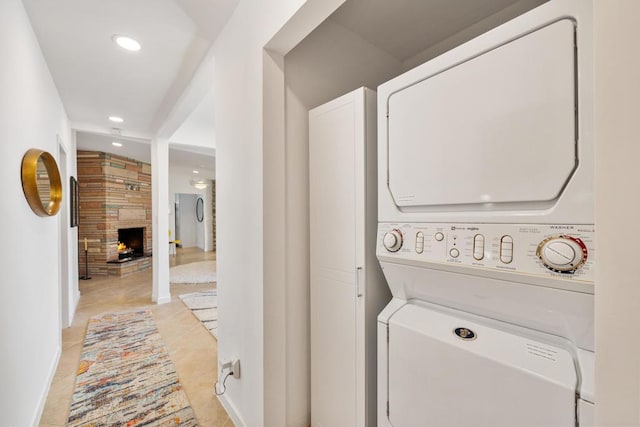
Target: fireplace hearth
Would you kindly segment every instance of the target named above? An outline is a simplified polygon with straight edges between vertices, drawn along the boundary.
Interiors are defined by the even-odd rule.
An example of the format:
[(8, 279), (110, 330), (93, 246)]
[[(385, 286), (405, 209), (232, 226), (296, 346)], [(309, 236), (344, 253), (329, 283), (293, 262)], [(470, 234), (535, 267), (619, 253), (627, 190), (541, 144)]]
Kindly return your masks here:
[(123, 260), (141, 257), (144, 256), (144, 227), (140, 227), (136, 228), (126, 228), (118, 229), (118, 259)]

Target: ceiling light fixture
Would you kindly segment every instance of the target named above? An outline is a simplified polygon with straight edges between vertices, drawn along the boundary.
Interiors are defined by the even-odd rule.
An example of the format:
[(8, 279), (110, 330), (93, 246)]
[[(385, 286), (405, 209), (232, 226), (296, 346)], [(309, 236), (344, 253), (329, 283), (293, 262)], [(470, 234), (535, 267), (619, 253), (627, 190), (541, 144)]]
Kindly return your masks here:
[(112, 122), (117, 123), (123, 123), (124, 121), (124, 119), (118, 116), (109, 116), (109, 120)]
[(191, 171), (195, 174), (199, 174), (199, 172), (200, 171), (196, 170)]
[(193, 187), (197, 189), (202, 190), (208, 187), (208, 184), (206, 180), (202, 179), (192, 179), (191, 178), (190, 183)]
[(119, 35), (114, 35), (112, 38), (115, 43), (122, 48), (131, 51), (139, 51), (141, 48), (141, 44), (133, 38), (127, 36)]
[(123, 145), (122, 143), (118, 142), (114, 142), (116, 141), (112, 142), (112, 145), (116, 147), (122, 147)]

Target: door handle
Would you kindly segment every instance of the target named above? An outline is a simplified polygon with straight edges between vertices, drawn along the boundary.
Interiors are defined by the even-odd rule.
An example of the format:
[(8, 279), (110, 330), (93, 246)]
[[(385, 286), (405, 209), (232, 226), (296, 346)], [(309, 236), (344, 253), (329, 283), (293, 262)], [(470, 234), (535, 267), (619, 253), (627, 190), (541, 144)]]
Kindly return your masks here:
[(363, 295), (360, 289), (360, 277), (362, 270), (363, 272), (363, 267), (357, 267), (356, 270), (356, 297), (359, 298), (363, 296)]

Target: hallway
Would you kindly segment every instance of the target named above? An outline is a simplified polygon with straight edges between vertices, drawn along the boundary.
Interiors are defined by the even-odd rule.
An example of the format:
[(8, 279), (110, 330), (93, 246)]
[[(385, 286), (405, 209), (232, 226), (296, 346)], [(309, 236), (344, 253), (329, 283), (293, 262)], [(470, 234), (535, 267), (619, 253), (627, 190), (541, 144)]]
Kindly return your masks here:
[[(152, 310), (157, 327), (168, 350), (192, 407), (201, 426), (221, 427), (233, 425), (212, 391), (216, 380), (217, 352), (217, 342), (178, 298), (181, 294), (211, 289), (212, 285), (171, 285), (172, 302), (158, 306), (151, 302), (152, 269), (142, 272), (121, 279), (109, 277), (96, 277), (87, 281), (80, 281), (81, 298), (72, 326), (62, 331), (62, 352), (40, 423), (41, 427), (66, 426), (80, 356), (88, 319), (99, 314), (110, 311), (125, 311), (146, 306)], [(177, 250), (177, 256), (170, 256), (170, 267), (199, 261), (216, 260), (215, 252), (203, 252), (196, 247)]]

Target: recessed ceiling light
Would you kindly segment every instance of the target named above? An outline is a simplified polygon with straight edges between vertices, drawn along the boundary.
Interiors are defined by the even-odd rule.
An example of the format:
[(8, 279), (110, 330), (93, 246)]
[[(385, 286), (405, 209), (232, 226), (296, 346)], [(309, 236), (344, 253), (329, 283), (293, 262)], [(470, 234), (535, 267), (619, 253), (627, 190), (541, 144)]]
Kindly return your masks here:
[(198, 170), (194, 170), (192, 171), (194, 174), (198, 174), (200, 172)]
[(116, 147), (122, 147), (123, 145), (122, 143), (118, 142), (114, 142), (116, 141), (112, 142), (112, 145)]
[(139, 51), (141, 48), (141, 44), (133, 38), (121, 35), (113, 35), (113, 39), (116, 44), (122, 48), (131, 51)]
[(124, 119), (120, 117), (116, 116), (109, 116), (109, 120), (116, 123), (123, 123), (124, 121)]

